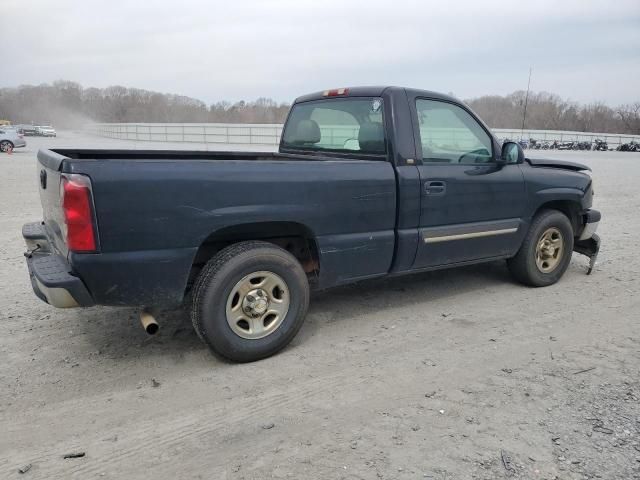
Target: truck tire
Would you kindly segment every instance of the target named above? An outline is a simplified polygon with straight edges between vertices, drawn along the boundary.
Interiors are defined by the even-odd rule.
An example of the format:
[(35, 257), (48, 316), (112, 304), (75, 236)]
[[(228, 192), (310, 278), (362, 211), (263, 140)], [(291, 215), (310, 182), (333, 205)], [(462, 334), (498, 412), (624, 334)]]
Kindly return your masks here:
[(306, 275), (297, 259), (287, 251), (275, 245), (261, 241), (248, 241), (234, 244), (220, 251), (204, 267), (194, 285), (191, 318), (197, 334), (215, 353), (227, 359), (238, 362), (250, 362), (270, 356), (284, 348), (295, 336), (303, 323), (309, 305), (309, 285)]
[(535, 287), (541, 287), (554, 284), (560, 279), (568, 267), (572, 255), (574, 240), (574, 232), (570, 221), (561, 211), (548, 209), (541, 211), (535, 216), (518, 253), (507, 261), (509, 269), (514, 278), (524, 284)]

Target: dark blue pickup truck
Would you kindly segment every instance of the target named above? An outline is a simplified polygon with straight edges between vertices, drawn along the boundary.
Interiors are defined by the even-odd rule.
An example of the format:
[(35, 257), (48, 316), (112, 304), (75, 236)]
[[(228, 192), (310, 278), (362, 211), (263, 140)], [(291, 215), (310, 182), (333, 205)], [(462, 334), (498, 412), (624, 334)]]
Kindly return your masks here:
[(466, 106), (454, 98), (432, 92), (394, 87), (361, 87), (320, 92), (296, 99), (289, 113), (277, 153), (58, 149), (40, 151), (38, 174), (44, 221), (25, 225), (26, 256), (35, 295), (56, 307), (123, 305), (143, 307), (142, 320), (151, 332), (155, 326), (150, 308), (179, 306), (187, 302), (197, 334), (218, 354), (236, 361), (250, 361), (272, 355), (288, 344), (302, 325), (308, 306), (310, 288), (322, 289), (366, 279), (506, 259), (515, 279), (531, 287), (555, 284), (567, 269), (573, 251), (590, 256), (592, 269), (600, 242), (595, 232), (601, 214), (592, 208), (593, 189), (588, 167), (572, 162), (526, 159), (520, 146), (511, 142), (500, 145), (487, 126)]

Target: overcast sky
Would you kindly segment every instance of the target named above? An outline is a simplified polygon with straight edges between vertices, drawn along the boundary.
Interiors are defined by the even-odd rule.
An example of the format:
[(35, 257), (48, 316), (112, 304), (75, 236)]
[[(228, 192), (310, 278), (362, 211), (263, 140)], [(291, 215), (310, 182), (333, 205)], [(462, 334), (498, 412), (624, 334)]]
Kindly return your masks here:
[(640, 100), (640, 0), (591, 1), (587, 0), (436, 1), (372, 0), (363, 1), (297, 0), (145, 0), (0, 0), (0, 46), (6, 56), (0, 68), (0, 87), (51, 82), (57, 79), (75, 80), (85, 86), (105, 87), (114, 84), (187, 95), (207, 101), (250, 99), (263, 96), (286, 102), (303, 93), (341, 86), (391, 84), (453, 93), (461, 99), (526, 89), (529, 66), (533, 68), (531, 90), (545, 90), (581, 102), (600, 100), (612, 105)]

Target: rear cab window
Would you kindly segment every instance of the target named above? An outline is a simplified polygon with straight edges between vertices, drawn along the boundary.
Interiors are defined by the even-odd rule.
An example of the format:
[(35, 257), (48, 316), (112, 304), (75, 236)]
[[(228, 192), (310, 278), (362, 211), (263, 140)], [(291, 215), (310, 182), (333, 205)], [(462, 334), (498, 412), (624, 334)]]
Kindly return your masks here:
[(383, 99), (379, 97), (350, 97), (317, 100), (298, 103), (293, 106), (283, 133), (280, 151), (296, 153), (320, 153), (324, 155), (345, 156), (349, 158), (361, 156), (367, 158), (376, 157), (386, 160), (387, 144), (384, 125)]

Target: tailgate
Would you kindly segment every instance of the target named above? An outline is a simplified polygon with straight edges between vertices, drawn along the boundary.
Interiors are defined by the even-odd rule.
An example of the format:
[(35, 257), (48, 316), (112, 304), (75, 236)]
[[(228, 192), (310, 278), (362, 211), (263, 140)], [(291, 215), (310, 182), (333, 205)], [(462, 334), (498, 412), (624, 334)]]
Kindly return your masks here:
[(37, 171), (39, 188), (40, 199), (43, 210), (43, 218), (46, 232), (50, 246), (60, 254), (66, 257), (68, 252), (64, 239), (62, 231), (64, 227), (64, 214), (62, 210), (60, 188), (62, 162), (67, 158), (49, 150), (40, 150), (38, 153), (38, 167)]

